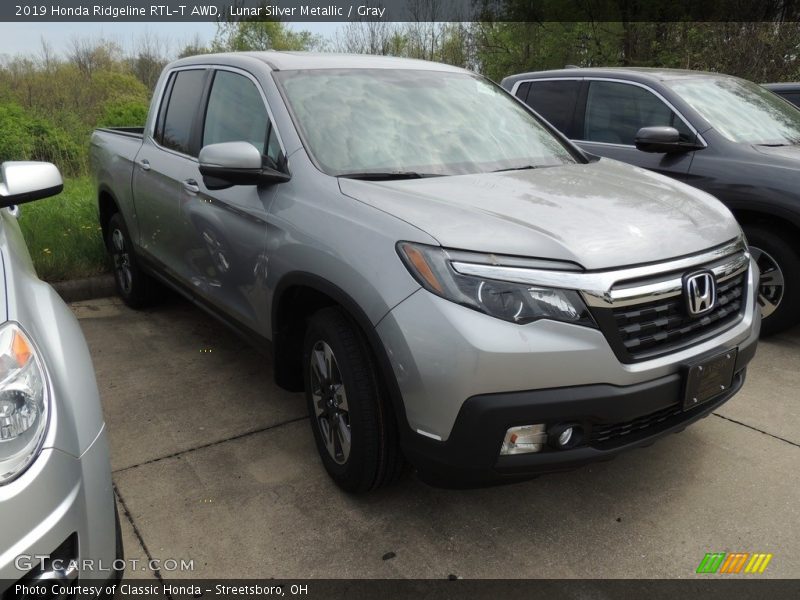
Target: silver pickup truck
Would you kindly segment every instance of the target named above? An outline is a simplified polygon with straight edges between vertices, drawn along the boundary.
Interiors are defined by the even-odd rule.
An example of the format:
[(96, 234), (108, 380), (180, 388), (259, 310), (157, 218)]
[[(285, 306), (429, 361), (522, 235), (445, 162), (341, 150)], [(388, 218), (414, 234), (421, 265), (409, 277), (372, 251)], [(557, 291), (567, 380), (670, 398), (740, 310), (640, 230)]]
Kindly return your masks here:
[(759, 334), (760, 320), (755, 299), (758, 272), (732, 213), (711, 196), (663, 176), (584, 153), (516, 99), (478, 75), (445, 65), (394, 58), (269, 52), (199, 56), (173, 62), (161, 75), (144, 130), (97, 130), (90, 148), (96, 177), (100, 220), (114, 264), (119, 294), (133, 308), (153, 302), (163, 284), (179, 291), (271, 355), (276, 382), (290, 390), (305, 391), (314, 439), (327, 472), (344, 489), (357, 492), (373, 489), (396, 477), (407, 459), (429, 483), (459, 485), (513, 480), (602, 460), (680, 429), (717, 408), (740, 389)]

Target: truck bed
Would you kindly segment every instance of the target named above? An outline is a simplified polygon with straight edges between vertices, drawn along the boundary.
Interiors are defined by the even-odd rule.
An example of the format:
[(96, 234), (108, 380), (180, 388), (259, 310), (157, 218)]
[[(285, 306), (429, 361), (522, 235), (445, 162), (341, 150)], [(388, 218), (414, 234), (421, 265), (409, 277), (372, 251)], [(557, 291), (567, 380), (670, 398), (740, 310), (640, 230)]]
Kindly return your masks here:
[(103, 132), (131, 137), (139, 139), (142, 139), (144, 134), (144, 127), (111, 127), (107, 128), (99, 128), (95, 130)]
[[(90, 161), (93, 173), (98, 183), (98, 191), (108, 194), (112, 194), (117, 205), (123, 212), (133, 210), (133, 201), (131, 185), (134, 172), (134, 162), (143, 142), (144, 136), (144, 128), (140, 127), (97, 128), (92, 134), (90, 148)], [(134, 222), (132, 214), (126, 214), (128, 224)]]

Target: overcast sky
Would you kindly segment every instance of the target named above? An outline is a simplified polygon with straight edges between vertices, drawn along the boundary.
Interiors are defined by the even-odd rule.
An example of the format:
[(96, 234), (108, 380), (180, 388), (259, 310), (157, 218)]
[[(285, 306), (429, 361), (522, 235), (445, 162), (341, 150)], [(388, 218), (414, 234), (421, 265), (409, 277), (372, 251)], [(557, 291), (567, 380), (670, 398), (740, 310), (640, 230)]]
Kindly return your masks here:
[[(217, 26), (213, 23), (159, 22), (145, 23), (121, 23), (115, 22), (93, 23), (9, 23), (0, 23), (0, 55), (35, 55), (40, 51), (42, 37), (60, 54), (69, 50), (70, 40), (75, 36), (99, 38), (103, 37), (116, 41), (126, 50), (133, 49), (135, 40), (146, 32), (156, 35), (171, 44), (170, 54), (174, 54), (198, 35), (202, 42), (209, 42), (214, 36)], [(293, 29), (306, 30), (326, 36), (331, 36), (342, 23), (305, 22), (289, 24)]]

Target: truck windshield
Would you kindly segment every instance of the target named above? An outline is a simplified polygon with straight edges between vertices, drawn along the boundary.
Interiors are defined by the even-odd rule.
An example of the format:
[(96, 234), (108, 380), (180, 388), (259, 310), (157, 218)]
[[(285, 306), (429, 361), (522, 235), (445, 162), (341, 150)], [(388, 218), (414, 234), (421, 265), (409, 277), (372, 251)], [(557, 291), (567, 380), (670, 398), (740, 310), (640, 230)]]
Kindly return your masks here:
[(800, 110), (759, 85), (743, 80), (732, 78), (711, 78), (707, 79), (685, 79), (665, 82), (673, 91), (696, 110), (718, 132), (733, 142), (761, 145), (792, 145), (800, 143)]
[(521, 106), (493, 84), (473, 74), (416, 70), (362, 69), (324, 69), (320, 70), (284, 71), (275, 73), (307, 149), (324, 172), (336, 176), (352, 175), (367, 178), (372, 173), (387, 180), (395, 172), (399, 177), (462, 174), (560, 165), (578, 162), (570, 150)]

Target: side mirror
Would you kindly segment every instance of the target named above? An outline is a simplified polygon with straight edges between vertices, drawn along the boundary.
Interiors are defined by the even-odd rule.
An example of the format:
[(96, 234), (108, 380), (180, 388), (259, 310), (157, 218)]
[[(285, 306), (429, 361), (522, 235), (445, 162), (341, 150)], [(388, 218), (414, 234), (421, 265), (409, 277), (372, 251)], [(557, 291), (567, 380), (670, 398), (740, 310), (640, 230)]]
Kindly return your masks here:
[(63, 181), (60, 173), (56, 166), (50, 163), (40, 162), (4, 162), (0, 168), (0, 207), (7, 207), (21, 204), (56, 195), (63, 191)]
[(701, 148), (695, 144), (681, 142), (679, 132), (675, 128), (667, 126), (654, 126), (640, 128), (635, 137), (635, 145), (637, 149), (644, 152), (657, 153), (674, 153), (695, 150)]
[(206, 187), (211, 190), (222, 189), (235, 185), (259, 185), (271, 183), (282, 183), (291, 179), (288, 174), (263, 166), (262, 161), (262, 156), (258, 149), (249, 142), (227, 142), (205, 146), (199, 153), (199, 171), (203, 176)]

